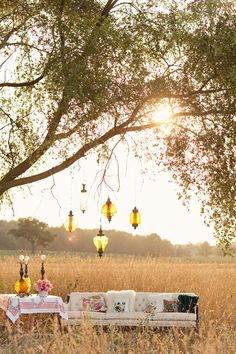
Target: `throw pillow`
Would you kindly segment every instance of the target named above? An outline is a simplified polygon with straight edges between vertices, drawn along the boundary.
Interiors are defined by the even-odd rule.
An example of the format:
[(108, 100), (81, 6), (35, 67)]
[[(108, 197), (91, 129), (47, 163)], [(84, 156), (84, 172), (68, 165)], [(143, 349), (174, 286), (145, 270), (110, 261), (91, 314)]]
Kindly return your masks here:
[(156, 309), (156, 306), (152, 304), (148, 304), (144, 310), (145, 313), (154, 313)]
[(99, 312), (106, 312), (106, 306), (104, 298), (102, 295), (92, 295), (94, 296), (86, 297), (82, 297), (82, 301), (83, 309), (84, 311)]
[(114, 312), (129, 312), (129, 301), (127, 299), (123, 299), (122, 298), (118, 299), (115, 299), (114, 302)]
[(188, 295), (184, 294), (182, 294), (178, 296), (179, 304), (179, 312), (183, 312), (194, 313), (194, 309), (198, 301), (199, 297), (197, 296)]
[(178, 300), (165, 300), (164, 298), (164, 308), (163, 312), (178, 312), (178, 308), (179, 302)]
[(131, 290), (127, 290), (115, 291), (111, 290), (113, 291), (109, 291), (106, 293), (107, 307), (107, 311), (109, 312), (113, 312), (115, 311), (114, 306), (115, 302), (119, 302), (124, 301), (128, 304), (126, 305), (125, 306), (125, 312), (134, 312), (135, 295), (136, 295), (135, 291)]

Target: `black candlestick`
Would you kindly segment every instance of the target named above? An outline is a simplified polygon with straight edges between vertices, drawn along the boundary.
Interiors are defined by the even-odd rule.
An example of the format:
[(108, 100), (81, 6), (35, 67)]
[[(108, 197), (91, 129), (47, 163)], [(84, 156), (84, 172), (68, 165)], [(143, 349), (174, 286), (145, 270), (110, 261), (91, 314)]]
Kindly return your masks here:
[(23, 265), (21, 262), (20, 264), (20, 278), (22, 281), (24, 273), (23, 267)]
[(41, 271), (41, 279), (44, 279), (45, 270), (44, 267), (44, 262), (42, 262)]

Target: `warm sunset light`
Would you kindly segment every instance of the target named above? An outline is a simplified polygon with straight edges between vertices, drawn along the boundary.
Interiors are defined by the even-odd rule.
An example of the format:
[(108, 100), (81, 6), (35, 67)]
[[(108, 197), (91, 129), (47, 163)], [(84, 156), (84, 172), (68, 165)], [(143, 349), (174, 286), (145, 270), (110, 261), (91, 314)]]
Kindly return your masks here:
[(152, 115), (152, 120), (153, 120), (158, 123), (170, 123), (171, 121), (172, 115), (173, 113), (171, 109), (170, 105), (166, 104), (161, 104), (156, 110), (152, 112), (151, 117)]
[(124, 353), (146, 354), (153, 353), (236, 353), (236, 190), (235, 186), (236, 166), (236, 99), (235, 78), (236, 0), (127, 0), (36, 0), (4, 1), (0, 2), (0, 353)]

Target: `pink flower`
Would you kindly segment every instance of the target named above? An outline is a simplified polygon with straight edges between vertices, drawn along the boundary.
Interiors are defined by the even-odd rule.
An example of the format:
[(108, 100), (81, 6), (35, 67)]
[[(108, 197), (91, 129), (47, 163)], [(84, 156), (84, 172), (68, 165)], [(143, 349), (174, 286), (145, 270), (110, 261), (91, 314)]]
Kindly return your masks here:
[(49, 280), (45, 279), (40, 279), (36, 282), (35, 282), (34, 286), (37, 292), (38, 291), (45, 291), (49, 292), (53, 289), (53, 285)]

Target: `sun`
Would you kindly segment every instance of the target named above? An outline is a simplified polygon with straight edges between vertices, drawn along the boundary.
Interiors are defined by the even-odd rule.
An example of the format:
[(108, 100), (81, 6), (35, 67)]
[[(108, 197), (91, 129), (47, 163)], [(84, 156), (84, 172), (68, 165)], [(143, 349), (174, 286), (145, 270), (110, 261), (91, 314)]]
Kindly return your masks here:
[(171, 121), (172, 115), (173, 113), (171, 109), (170, 105), (166, 104), (160, 104), (157, 109), (151, 113), (152, 119), (154, 122), (161, 123), (170, 123)]

